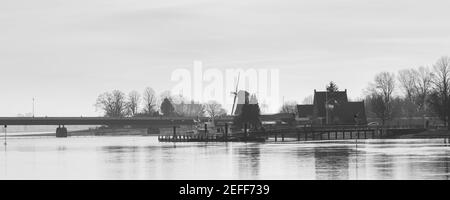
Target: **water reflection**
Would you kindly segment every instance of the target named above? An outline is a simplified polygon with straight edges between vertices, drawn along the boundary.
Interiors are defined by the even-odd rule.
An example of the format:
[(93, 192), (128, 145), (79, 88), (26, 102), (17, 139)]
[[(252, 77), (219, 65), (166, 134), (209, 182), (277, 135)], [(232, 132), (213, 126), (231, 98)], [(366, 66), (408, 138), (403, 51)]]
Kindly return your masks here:
[(260, 178), (258, 176), (260, 172), (259, 168), (260, 162), (260, 148), (259, 143), (251, 143), (243, 145), (234, 152), (234, 157), (239, 158), (237, 159), (238, 173), (238, 177), (240, 177), (243, 179), (256, 179)]
[(342, 147), (338, 148), (334, 147), (315, 147), (314, 150), (316, 177), (316, 179), (349, 179), (349, 170), (350, 157), (349, 159), (351, 149), (347, 147)]
[(320, 142), (253, 143), (159, 143), (155, 137), (74, 137), (59, 139), (51, 137), (11, 139), (7, 147), (0, 150), (0, 179), (444, 179), (449, 180), (449, 157), (450, 147), (448, 139), (416, 140), (372, 140), (344, 141)]
[(373, 159), (371, 161), (372, 168), (377, 177), (380, 177), (380, 179), (391, 179), (395, 178), (394, 169), (394, 157), (389, 155), (384, 154), (380, 154), (380, 155), (373, 157)]

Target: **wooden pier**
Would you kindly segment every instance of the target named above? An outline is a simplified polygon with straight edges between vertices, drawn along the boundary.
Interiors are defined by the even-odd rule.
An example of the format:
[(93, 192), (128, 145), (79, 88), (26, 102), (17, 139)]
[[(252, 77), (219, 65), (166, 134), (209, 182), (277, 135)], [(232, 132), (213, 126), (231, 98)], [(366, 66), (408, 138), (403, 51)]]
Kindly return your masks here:
[(192, 135), (161, 135), (157, 137), (160, 142), (207, 142), (220, 141), (224, 141), (226, 140), (222, 137), (218, 137), (214, 135), (209, 136), (205, 136), (197, 135), (198, 136)]
[(174, 127), (174, 135), (159, 135), (158, 140), (162, 142), (215, 142), (238, 141), (277, 142), (300, 141), (343, 140), (366, 139), (378, 139), (391, 138), (397, 135), (393, 132), (409, 131), (411, 130), (397, 127), (384, 127), (362, 126), (321, 126), (319, 127), (307, 127), (285, 128), (275, 128), (263, 130), (233, 134), (231, 136), (226, 133), (222, 135), (191, 135), (183, 134), (179, 135)]
[(309, 127), (295, 128), (277, 129), (261, 131), (258, 133), (265, 135), (266, 139), (270, 141), (272, 140), (276, 142), (293, 141), (302, 141), (325, 140), (339, 140), (362, 139), (370, 139), (381, 138), (386, 135), (386, 130), (381, 128), (362, 126), (335, 126), (331, 127)]

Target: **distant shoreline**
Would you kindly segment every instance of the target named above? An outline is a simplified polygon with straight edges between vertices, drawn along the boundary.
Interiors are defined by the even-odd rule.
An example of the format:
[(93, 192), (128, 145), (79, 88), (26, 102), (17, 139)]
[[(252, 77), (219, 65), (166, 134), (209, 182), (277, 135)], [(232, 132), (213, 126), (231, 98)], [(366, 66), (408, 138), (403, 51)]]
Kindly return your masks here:
[[(94, 129), (74, 131), (68, 133), (68, 137), (73, 136), (158, 136), (158, 134), (148, 134), (146, 128), (107, 128), (103, 129)], [(427, 130), (422, 132), (409, 134), (405, 134), (397, 136), (392, 136), (384, 139), (427, 139), (446, 138), (450, 138), (450, 130)], [(12, 135), (7, 136), (9, 137), (54, 137), (57, 135), (54, 133), (39, 133), (35, 134), (30, 134)]]
[[(104, 129), (90, 129), (73, 131), (69, 131), (68, 133), (68, 137), (73, 136), (156, 136), (159, 134), (148, 134), (146, 128), (106, 128)], [(37, 133), (33, 134), (22, 134), (8, 135), (8, 137), (43, 137), (52, 136), (56, 137), (56, 133)]]

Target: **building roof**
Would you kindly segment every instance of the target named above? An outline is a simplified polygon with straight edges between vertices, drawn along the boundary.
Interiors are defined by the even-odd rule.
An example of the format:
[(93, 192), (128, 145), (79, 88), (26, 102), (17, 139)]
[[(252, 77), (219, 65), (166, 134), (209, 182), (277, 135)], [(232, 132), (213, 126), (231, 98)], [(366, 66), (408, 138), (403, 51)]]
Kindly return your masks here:
[(309, 117), (313, 116), (313, 111), (314, 105), (310, 104), (305, 104), (307, 105), (297, 105), (297, 113), (298, 117), (304, 118), (305, 117)]
[(316, 91), (315, 89), (314, 94), (314, 98), (313, 103), (316, 107), (316, 116), (319, 117), (325, 117), (326, 113), (325, 108), (325, 103), (327, 102), (336, 106), (343, 104), (347, 102), (348, 102), (347, 94), (347, 90), (343, 91), (330, 92), (322, 91)]
[(340, 107), (336, 107), (336, 111), (341, 122), (341, 123), (348, 124), (353, 124), (357, 123), (357, 119), (359, 124), (365, 124), (367, 123), (365, 111), (364, 101), (359, 101), (361, 102), (348, 102), (339, 106)]

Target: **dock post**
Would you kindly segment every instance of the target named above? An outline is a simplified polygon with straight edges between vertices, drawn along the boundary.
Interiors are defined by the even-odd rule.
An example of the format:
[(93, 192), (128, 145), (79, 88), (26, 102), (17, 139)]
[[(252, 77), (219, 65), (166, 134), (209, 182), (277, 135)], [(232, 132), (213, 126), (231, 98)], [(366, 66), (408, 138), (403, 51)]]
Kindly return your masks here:
[(227, 141), (228, 139), (228, 125), (229, 124), (225, 123), (225, 133), (224, 140)]
[(207, 142), (208, 140), (208, 126), (205, 122), (204, 126), (205, 130), (205, 138)]
[(337, 141), (338, 137), (338, 131), (336, 129), (335, 134), (335, 138)]
[(173, 138), (175, 142), (176, 134), (176, 126), (173, 126)]
[(283, 143), (284, 141), (284, 134), (281, 134), (282, 140)]
[(7, 143), (7, 125), (4, 125), (4, 144), (6, 147)]
[(301, 131), (297, 130), (297, 140), (300, 141), (300, 132)]
[(379, 130), (379, 127), (378, 126), (375, 128), (375, 132), (378, 138), (382, 138), (381, 137)]
[(277, 134), (275, 134), (275, 142), (277, 142)]
[(332, 131), (328, 131), (328, 138), (326, 139), (330, 140), (330, 132)]
[(357, 139), (360, 139), (360, 132), (358, 130), (357, 135)]
[(307, 138), (308, 134), (305, 130), (305, 141), (307, 141)]
[(248, 126), (246, 122), (244, 125), (244, 136), (247, 137), (247, 128)]

